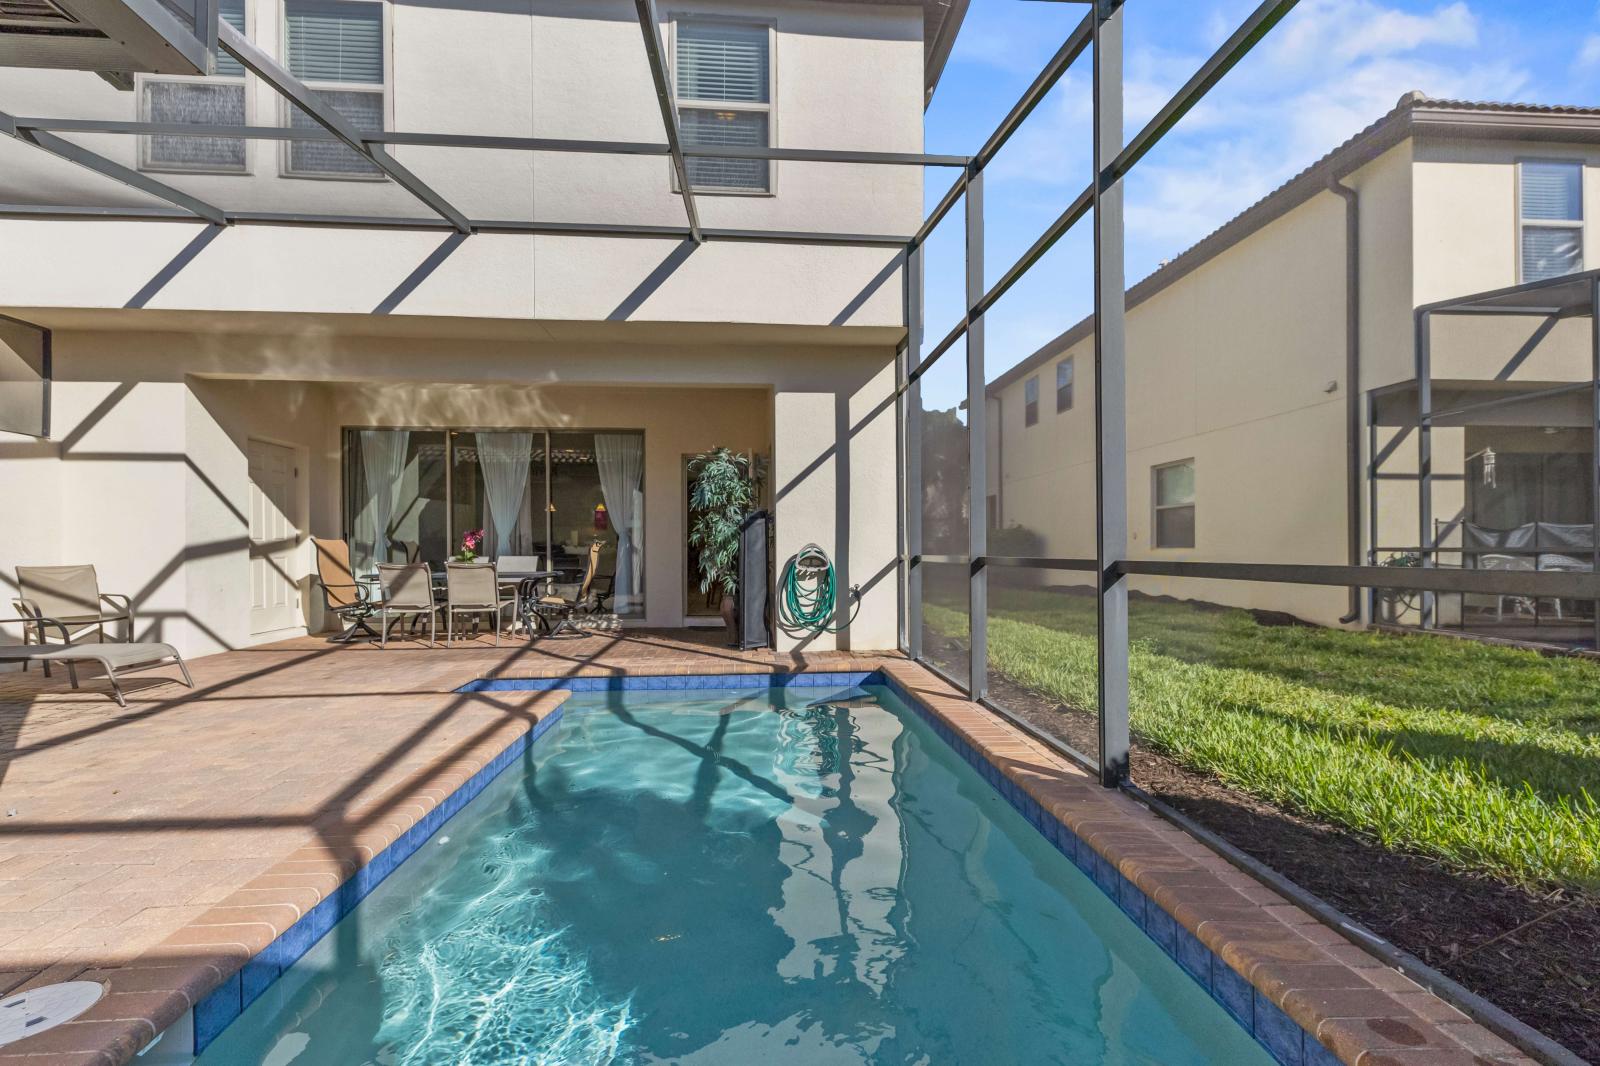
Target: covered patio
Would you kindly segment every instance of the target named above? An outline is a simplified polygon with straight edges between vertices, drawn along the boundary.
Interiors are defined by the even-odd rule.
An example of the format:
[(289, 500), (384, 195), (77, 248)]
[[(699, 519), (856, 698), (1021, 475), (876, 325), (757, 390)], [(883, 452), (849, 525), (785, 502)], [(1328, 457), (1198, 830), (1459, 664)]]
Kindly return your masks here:
[[(1600, 272), (1593, 270), (1430, 303), (1416, 309), (1415, 378), (1371, 391), (1369, 399), (1369, 561), (1374, 564), (1525, 574), (1546, 582), (1595, 573), (1600, 553), (1595, 531), (1600, 508), (1595, 457), (1600, 436), (1600, 332), (1594, 323)], [(1521, 594), (1393, 592), (1374, 588), (1371, 617), (1379, 624), (1444, 631), (1488, 639), (1591, 652), (1600, 646), (1600, 612), (1592, 599), (1531, 586)]]

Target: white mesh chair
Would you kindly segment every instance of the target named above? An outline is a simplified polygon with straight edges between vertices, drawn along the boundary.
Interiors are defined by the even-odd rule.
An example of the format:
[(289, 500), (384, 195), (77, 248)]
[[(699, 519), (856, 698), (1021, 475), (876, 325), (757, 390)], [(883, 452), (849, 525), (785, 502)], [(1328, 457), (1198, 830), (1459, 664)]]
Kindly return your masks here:
[(516, 599), (504, 597), (501, 591), (495, 567), (491, 564), (446, 562), (447, 605), (447, 641), (454, 640), (454, 622), (457, 615), (471, 615), (488, 614), (494, 619), (495, 643), (498, 647), (503, 613), (507, 607), (514, 607)]
[(399, 564), (379, 563), (376, 567), (382, 592), (382, 602), (379, 613), (380, 627), (380, 647), (386, 647), (387, 637), (394, 623), (427, 616), (429, 628), (428, 643), (436, 646), (436, 628), (437, 608), (433, 594), (431, 574), (426, 564), (418, 563)]
[[(1516, 556), (1494, 553), (1485, 553), (1478, 556), (1478, 568), (1485, 570), (1506, 571), (1522, 571), (1531, 572), (1536, 569), (1535, 562), (1532, 558), (1525, 556)], [(1530, 614), (1536, 614), (1536, 606), (1530, 597), (1499, 595), (1496, 599), (1496, 621), (1504, 621), (1504, 607), (1508, 599), (1512, 601), (1514, 611), (1523, 610)], [(1560, 618), (1560, 609), (1558, 604), (1556, 617)]]

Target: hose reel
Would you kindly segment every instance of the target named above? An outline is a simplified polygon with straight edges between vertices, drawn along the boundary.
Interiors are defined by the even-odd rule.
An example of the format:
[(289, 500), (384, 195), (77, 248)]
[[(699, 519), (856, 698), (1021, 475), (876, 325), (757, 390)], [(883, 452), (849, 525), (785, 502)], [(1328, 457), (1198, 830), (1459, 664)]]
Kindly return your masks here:
[(836, 625), (830, 624), (838, 606), (836, 570), (829, 554), (817, 544), (809, 543), (787, 561), (781, 578), (778, 615), (780, 627), (792, 635), (801, 634), (837, 633), (848, 627), (854, 620), (860, 608), (860, 586), (852, 586), (849, 590), (851, 605), (847, 616)]

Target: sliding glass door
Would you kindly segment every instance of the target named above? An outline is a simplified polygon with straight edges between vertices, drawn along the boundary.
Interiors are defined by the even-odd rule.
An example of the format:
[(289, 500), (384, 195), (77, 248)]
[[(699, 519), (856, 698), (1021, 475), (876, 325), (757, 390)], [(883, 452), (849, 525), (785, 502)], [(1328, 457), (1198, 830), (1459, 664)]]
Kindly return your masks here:
[(643, 615), (643, 434), (638, 431), (584, 431), (354, 428), (344, 430), (344, 527), (358, 574), (371, 576), (376, 562), (415, 560), (438, 566), (459, 552), (466, 532), (483, 530), (482, 556), (494, 559), (515, 556), (540, 558), (569, 593), (582, 583), (592, 544), (601, 544), (596, 585), (612, 593), (606, 607), (623, 618)]

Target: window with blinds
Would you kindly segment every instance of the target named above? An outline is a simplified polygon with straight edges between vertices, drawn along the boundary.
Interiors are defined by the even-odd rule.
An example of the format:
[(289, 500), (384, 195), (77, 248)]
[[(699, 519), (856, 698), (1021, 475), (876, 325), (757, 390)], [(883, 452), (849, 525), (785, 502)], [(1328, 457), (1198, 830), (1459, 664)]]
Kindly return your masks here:
[[(684, 145), (769, 146), (771, 134), (770, 28), (764, 25), (685, 19), (676, 22), (674, 61), (679, 119)], [(695, 191), (767, 192), (771, 187), (771, 166), (769, 160), (689, 157), (686, 161), (690, 182)]]
[(1575, 162), (1551, 161), (1523, 161), (1519, 168), (1519, 237), (1521, 282), (1529, 282), (1578, 272), (1583, 269), (1583, 164)]
[[(243, 67), (233, 57), (219, 50), (216, 59), (216, 73), (210, 78), (141, 78), (139, 88), (141, 117), (147, 122), (211, 125), (247, 125), (246, 96)], [(141, 137), (140, 164), (144, 169), (203, 173), (235, 174), (247, 172), (247, 143), (245, 138), (158, 135)], [(246, 32), (244, 0), (220, 0), (220, 18), (242, 33)]]
[[(286, 51), (289, 70), (358, 130), (376, 132), (385, 129), (385, 58), (382, 4), (368, 0), (288, 0), (286, 7)], [(287, 141), (285, 173), (301, 176), (381, 178), (381, 171), (358, 153), (340, 143), (326, 140)], [(290, 128), (321, 129), (303, 110), (289, 105), (287, 118)]]

